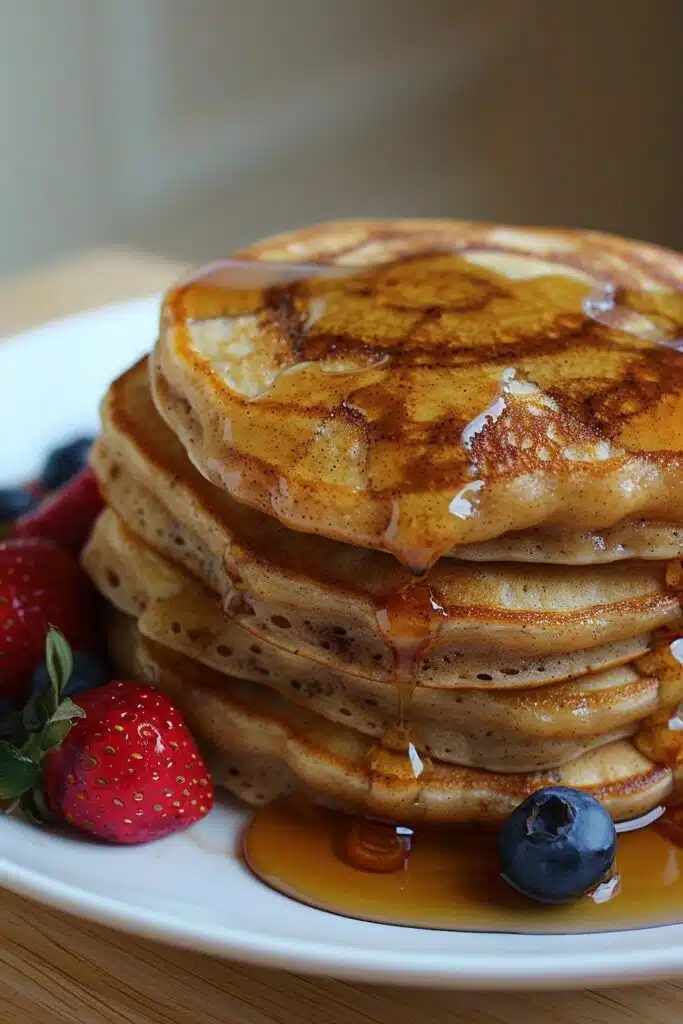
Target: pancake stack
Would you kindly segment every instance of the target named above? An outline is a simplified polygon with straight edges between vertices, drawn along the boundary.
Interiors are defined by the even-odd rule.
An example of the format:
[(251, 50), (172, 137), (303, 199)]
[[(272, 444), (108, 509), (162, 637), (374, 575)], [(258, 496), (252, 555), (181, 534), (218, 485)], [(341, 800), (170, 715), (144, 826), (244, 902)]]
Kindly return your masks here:
[(255, 806), (295, 789), (321, 801), (403, 823), (496, 821), (541, 785), (564, 784), (593, 792), (618, 820), (642, 815), (671, 796), (675, 771), (666, 727), (683, 697), (683, 674), (668, 645), (680, 626), (683, 536), (683, 358), (674, 348), (683, 320), (683, 258), (664, 250), (593, 233), (515, 229), (447, 221), (388, 221), (324, 225), (265, 242), (177, 287), (165, 300), (154, 354), (114, 382), (102, 404), (102, 431), (91, 456), (107, 505), (84, 554), (84, 565), (111, 606), (111, 647), (122, 671), (135, 672), (173, 695), (211, 758), (216, 780)]

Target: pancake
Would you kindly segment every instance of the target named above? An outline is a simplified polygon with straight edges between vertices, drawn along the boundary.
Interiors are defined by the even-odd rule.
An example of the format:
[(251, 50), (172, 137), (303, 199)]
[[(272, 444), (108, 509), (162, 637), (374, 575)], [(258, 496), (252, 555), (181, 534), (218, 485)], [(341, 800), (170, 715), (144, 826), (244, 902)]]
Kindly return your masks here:
[[(361, 658), (361, 646), (346, 635), (347, 646), (321, 641), (290, 647), (289, 630), (262, 632), (255, 615), (238, 614), (240, 607), (233, 602), (226, 611), (219, 597), (180, 565), (161, 555), (135, 534), (109, 509), (100, 517), (83, 555), (84, 564), (99, 590), (117, 604), (126, 584), (138, 607), (150, 611), (163, 601), (165, 621), (171, 621), (171, 631), (179, 638), (183, 633), (204, 639), (204, 646), (232, 648), (236, 625), (250, 635), (250, 644), (258, 646), (267, 643), (284, 653), (300, 656), (300, 661), (310, 661), (320, 673), (332, 668), (352, 679), (368, 679), (390, 685), (394, 679), (390, 664), (384, 665), (380, 660)], [(416, 682), (434, 689), (491, 688), (516, 689), (575, 678), (589, 672), (630, 662), (648, 651), (652, 636), (648, 633), (605, 646), (551, 656), (520, 657), (508, 652), (498, 653), (492, 648), (430, 654), (416, 668)]]
[(459, 546), (450, 552), (451, 556), (468, 561), (500, 561), (539, 562), (563, 565), (591, 565), (632, 559), (665, 560), (680, 558), (683, 554), (683, 528), (673, 524), (636, 521), (628, 521), (601, 532), (577, 532), (565, 531), (559, 534), (540, 529), (509, 533), (500, 538), (477, 544)]
[[(226, 619), (214, 597), (182, 570), (149, 550), (108, 512), (101, 517), (84, 555), (85, 565), (101, 592), (121, 611), (137, 619), (141, 634), (226, 676), (259, 682), (277, 691), (293, 703), (391, 745), (398, 701), (394, 682), (364, 680), (255, 639), (241, 624)], [(683, 672), (678, 669), (663, 691), (658, 678), (659, 667), (655, 661), (649, 671), (626, 665), (565, 683), (531, 689), (447, 690), (420, 683), (414, 690), (409, 713), (416, 749), (446, 762), (482, 767), (492, 771), (527, 771), (564, 764), (595, 747), (632, 733), (640, 721), (658, 711), (664, 697), (667, 708), (683, 699)]]
[(91, 457), (107, 502), (146, 542), (181, 565), (217, 593), (231, 615), (254, 634), (288, 650), (343, 667), (355, 675), (389, 679), (394, 673), (394, 649), (380, 618), (389, 601), (406, 589), (421, 602), (407, 610), (430, 631), (429, 652), (419, 675), (434, 685), (452, 686), (454, 676), (470, 686), (494, 681), (523, 685), (555, 681), (623, 661), (643, 651), (643, 639), (654, 629), (680, 619), (680, 600), (665, 586), (666, 565), (643, 561), (601, 565), (593, 568), (491, 563), (481, 568), (445, 558), (431, 570), (428, 584), (416, 584), (411, 573), (390, 556), (285, 529), (272, 518), (239, 505), (193, 470), (178, 442), (155, 414), (147, 383), (142, 363), (112, 385), (102, 408), (103, 430)]
[[(254, 245), (240, 255), (265, 263), (261, 268), (222, 263), (175, 289), (165, 300), (152, 369), (156, 405), (201, 472), (242, 502), (274, 516), (291, 528), (390, 552), (415, 569), (425, 569), (455, 545), (486, 542), (509, 532), (545, 526), (570, 531), (599, 531), (636, 518), (677, 524), (683, 502), (683, 436), (680, 429), (683, 363), (674, 345), (683, 324), (683, 256), (660, 248), (592, 232), (511, 228), (466, 222), (389, 220), (324, 224)], [(329, 265), (295, 269), (277, 264), (283, 260)]]
[[(120, 671), (149, 680), (178, 703), (198, 741), (209, 746), (217, 775), (228, 787), (252, 804), (264, 804), (280, 793), (296, 788), (372, 816), (384, 817), (410, 824), (422, 822), (494, 822), (502, 819), (531, 792), (547, 784), (567, 785), (587, 791), (602, 801), (615, 819), (631, 818), (647, 812), (665, 799), (673, 786), (671, 770), (655, 766), (627, 740), (616, 741), (551, 772), (500, 774), (425, 759), (420, 777), (415, 778), (404, 755), (395, 754), (349, 728), (295, 706), (264, 686), (235, 680), (228, 686), (224, 677), (151, 641), (124, 635), (135, 628), (131, 619), (114, 627), (112, 639)], [(216, 765), (224, 751), (229, 766)]]

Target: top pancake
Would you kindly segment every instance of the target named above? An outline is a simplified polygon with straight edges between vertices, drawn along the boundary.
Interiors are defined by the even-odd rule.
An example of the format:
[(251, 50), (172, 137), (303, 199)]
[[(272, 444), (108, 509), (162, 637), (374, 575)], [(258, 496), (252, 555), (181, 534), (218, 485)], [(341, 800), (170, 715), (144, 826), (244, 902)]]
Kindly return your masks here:
[[(413, 568), (423, 569), (456, 544), (478, 543), (537, 526), (584, 531), (604, 529), (631, 517), (677, 522), (683, 497), (683, 360), (673, 345), (683, 322), (683, 257), (661, 249), (590, 232), (508, 228), (449, 221), (367, 221), (322, 225), (259, 244), (242, 255), (269, 262), (260, 268), (221, 264), (169, 294), (164, 306), (153, 376), (157, 406), (202, 472), (240, 501), (267, 512), (292, 528), (394, 553)], [(285, 268), (276, 261), (344, 265), (347, 269)]]

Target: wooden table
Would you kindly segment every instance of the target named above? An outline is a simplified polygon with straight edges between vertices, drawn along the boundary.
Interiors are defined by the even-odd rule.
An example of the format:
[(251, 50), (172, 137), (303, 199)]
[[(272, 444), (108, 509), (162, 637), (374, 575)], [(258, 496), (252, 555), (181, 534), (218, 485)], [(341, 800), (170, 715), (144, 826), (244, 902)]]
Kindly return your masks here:
[[(79, 1024), (312, 1024), (449, 1024), (613, 1024), (624, 1021), (673, 1024), (683, 1017), (683, 982), (617, 989), (604, 992), (487, 995), (421, 991), (296, 977), (285, 973), (242, 966), (140, 940), (84, 922), (0, 890), (0, 1024), (53, 1024), (70, 1021)], [(119, 249), (94, 252), (18, 280), (0, 284), (0, 335), (81, 309), (162, 289), (179, 273), (179, 265)]]

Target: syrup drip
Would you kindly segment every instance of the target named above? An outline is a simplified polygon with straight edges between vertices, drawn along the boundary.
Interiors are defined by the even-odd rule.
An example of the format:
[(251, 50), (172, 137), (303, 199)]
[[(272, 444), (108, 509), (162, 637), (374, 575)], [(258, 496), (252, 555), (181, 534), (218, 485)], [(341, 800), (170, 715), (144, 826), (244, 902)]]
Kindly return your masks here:
[[(435, 640), (448, 614), (426, 579), (413, 577), (408, 583), (388, 595), (377, 607), (377, 624), (392, 652), (393, 676), (390, 683), (397, 691), (397, 718), (370, 753), (371, 786), (373, 774), (390, 772), (396, 781), (415, 802), (419, 799), (420, 787), (415, 785), (429, 768), (429, 761), (418, 752), (410, 719), (411, 704), (422, 660)], [(404, 825), (395, 827), (362, 819), (350, 826), (345, 847), (345, 856), (348, 863), (361, 870), (388, 872), (405, 868), (411, 847), (412, 830)], [(403, 757), (397, 762), (397, 750)]]
[(393, 672), (392, 682), (397, 691), (397, 711), (396, 722), (382, 741), (386, 746), (406, 750), (413, 774), (418, 778), (424, 766), (411, 738), (409, 717), (412, 699), (422, 661), (435, 640), (447, 617), (447, 613), (428, 581), (423, 578), (413, 577), (408, 583), (390, 594), (377, 608), (377, 621), (380, 632), (389, 646), (392, 654)]
[(409, 700), (416, 682), (422, 660), (436, 639), (448, 614), (427, 579), (422, 577), (413, 577), (407, 584), (392, 592), (377, 606), (377, 621), (380, 632), (391, 649), (393, 665), (393, 680), (399, 688), (407, 687), (408, 693), (403, 692), (403, 700), (409, 707)]
[(522, 456), (534, 448), (532, 439), (536, 433), (534, 421), (551, 411), (553, 403), (534, 385), (518, 377), (515, 368), (506, 368), (502, 374), (499, 393), (489, 407), (472, 419), (462, 430), (461, 438), (462, 446), (471, 459), (468, 471), (470, 478), (449, 502), (449, 513), (459, 519), (468, 519), (475, 515), (486, 486), (487, 466), (493, 451), (498, 462), (505, 456), (505, 447), (510, 445), (512, 440)]

